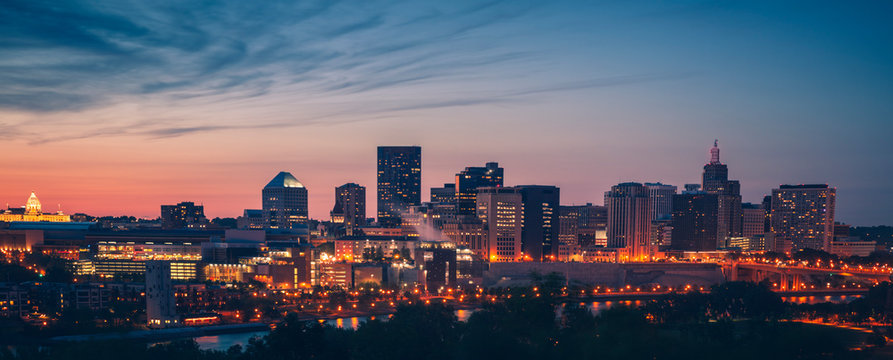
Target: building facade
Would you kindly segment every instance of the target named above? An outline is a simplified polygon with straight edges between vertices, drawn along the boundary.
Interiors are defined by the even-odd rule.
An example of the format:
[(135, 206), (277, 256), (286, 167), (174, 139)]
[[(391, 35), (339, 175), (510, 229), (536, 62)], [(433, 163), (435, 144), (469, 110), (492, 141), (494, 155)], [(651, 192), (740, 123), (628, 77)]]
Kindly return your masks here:
[(430, 189), (430, 202), (435, 203), (444, 203), (455, 204), (456, 200), (456, 183), (447, 183), (440, 187), (434, 187)]
[(687, 191), (680, 194), (674, 195), (672, 221), (673, 230), (671, 243), (670, 247), (675, 250), (692, 251), (716, 251), (718, 243), (718, 236), (719, 206), (718, 195), (699, 191)]
[(491, 187), (478, 188), (476, 199), (477, 215), (481, 222), (486, 234), (486, 241), (478, 248), (471, 249), (491, 262), (509, 262), (526, 260), (522, 252), (522, 229), (523, 207), (522, 196), (517, 188)]
[(161, 217), (162, 229), (184, 229), (188, 228), (197, 229), (201, 229), (206, 227), (208, 220), (204, 214), (203, 205), (195, 205), (194, 202), (182, 202), (175, 205), (161, 205)]
[(355, 229), (366, 225), (366, 190), (363, 186), (353, 183), (348, 183), (335, 188), (335, 205), (330, 213), (332, 222), (343, 224), (347, 235), (353, 235)]
[(69, 215), (65, 215), (60, 211), (54, 214), (42, 212), (42, 207), (41, 203), (36, 196), (34, 192), (32, 192), (23, 208), (8, 208), (2, 213), (0, 213), (0, 222), (14, 222), (18, 221), (31, 222), (71, 222), (71, 219)]
[(502, 187), (504, 180), (504, 170), (495, 162), (489, 162), (483, 167), (467, 167), (462, 171), (456, 174), (455, 188), (456, 194), (457, 214), (460, 216), (473, 216), (477, 213), (475, 209), (476, 201), (477, 189), (483, 187)]
[(558, 238), (560, 227), (559, 221), (560, 189), (555, 186), (533, 185), (516, 186), (522, 197), (523, 208), (522, 225), (522, 251), (535, 261), (542, 261), (555, 260), (557, 254)]
[(381, 226), (394, 228), (401, 226), (401, 215), (408, 211), (409, 207), (419, 205), (421, 201), (421, 146), (379, 146), (378, 151), (377, 176), (377, 211), (378, 221)]
[(640, 183), (628, 182), (613, 186), (605, 196), (608, 213), (607, 236), (607, 247), (612, 248), (622, 249), (621, 261), (644, 261), (650, 258), (653, 253), (651, 243), (651, 204), (648, 189)]
[(308, 191), (303, 184), (294, 177), (291, 173), (285, 172), (280, 172), (262, 189), (262, 208), (266, 227), (276, 229), (289, 229), (295, 227), (295, 225), (305, 225), (308, 220)]
[(161, 328), (179, 326), (179, 318), (176, 311), (176, 301), (171, 279), (171, 262), (154, 260), (146, 262), (146, 309), (147, 323), (150, 328)]
[(809, 185), (782, 185), (772, 191), (771, 208), (771, 230), (774, 244), (790, 244), (792, 251), (803, 249), (829, 250), (831, 241), (834, 235), (834, 218), (836, 199), (836, 189), (830, 187), (826, 184), (813, 184)]
[(673, 208), (673, 197), (677, 192), (677, 188), (676, 186), (659, 183), (644, 183), (648, 190), (651, 201), (651, 206), (652, 220), (669, 220), (672, 214)]
[(728, 180), (728, 166), (720, 162), (720, 151), (717, 140), (710, 150), (710, 160), (704, 167), (702, 178), (702, 190), (707, 193), (717, 195), (717, 248), (729, 247), (731, 238), (736, 237), (742, 237), (742, 225), (740, 184), (737, 180)]

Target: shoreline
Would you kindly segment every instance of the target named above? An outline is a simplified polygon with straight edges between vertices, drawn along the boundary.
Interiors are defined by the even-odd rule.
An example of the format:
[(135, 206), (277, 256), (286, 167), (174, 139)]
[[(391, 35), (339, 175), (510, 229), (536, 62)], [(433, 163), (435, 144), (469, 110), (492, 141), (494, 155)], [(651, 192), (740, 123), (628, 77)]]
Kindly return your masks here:
[[(108, 341), (115, 340), (131, 340), (149, 342), (156, 342), (216, 335), (246, 333), (262, 331), (269, 331), (282, 320), (268, 322), (256, 322), (233, 324), (223, 324), (194, 327), (184, 327), (148, 330), (134, 330), (125, 332), (84, 334), (56, 336), (48, 339), (35, 339), (39, 342), (48, 345), (62, 344), (72, 342)], [(298, 321), (317, 321), (322, 322), (339, 319), (346, 319), (358, 317), (373, 317), (393, 314), (395, 309), (387, 309), (382, 311), (366, 312), (352, 312), (344, 314), (307, 315), (298, 315)], [(476, 305), (453, 305), (454, 310), (468, 310), (480, 308)]]

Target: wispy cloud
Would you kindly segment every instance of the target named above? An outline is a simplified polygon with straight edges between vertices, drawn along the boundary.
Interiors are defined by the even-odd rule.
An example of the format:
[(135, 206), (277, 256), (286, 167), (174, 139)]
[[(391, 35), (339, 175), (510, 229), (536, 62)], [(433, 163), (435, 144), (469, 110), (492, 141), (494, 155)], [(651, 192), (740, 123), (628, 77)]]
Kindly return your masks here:
[[(320, 124), (340, 116), (351, 122), (379, 118), (386, 113), (451, 107), (509, 103), (541, 93), (628, 84), (665, 79), (664, 75), (641, 75), (544, 84), (533, 88), (486, 88), (459, 94), (419, 95), (419, 87), (471, 79), (469, 83), (484, 82), (487, 77), (505, 76), (508, 65), (520, 65), (536, 56), (533, 52), (501, 47), (500, 36), (476, 36), (485, 30), (509, 25), (533, 14), (539, 2), (499, 0), (486, 2), (431, 3), (397, 0), (381, 0), (348, 4), (336, 1), (190, 2), (117, 2), (62, 0), (51, 2), (12, 1), (0, 3), (0, 109), (37, 114), (67, 113), (101, 108), (122, 101), (136, 102), (155, 101), (177, 107), (276, 98), (279, 106), (296, 106), (311, 99), (330, 99), (343, 102), (363, 98), (362, 104), (317, 114), (243, 124), (184, 118), (176, 123), (133, 120), (85, 125), (71, 133), (31, 136), (26, 123), (14, 127), (33, 144), (108, 136), (138, 136), (164, 138), (219, 131), (294, 127)], [(394, 101), (368, 102), (369, 97), (397, 92), (417, 94)]]

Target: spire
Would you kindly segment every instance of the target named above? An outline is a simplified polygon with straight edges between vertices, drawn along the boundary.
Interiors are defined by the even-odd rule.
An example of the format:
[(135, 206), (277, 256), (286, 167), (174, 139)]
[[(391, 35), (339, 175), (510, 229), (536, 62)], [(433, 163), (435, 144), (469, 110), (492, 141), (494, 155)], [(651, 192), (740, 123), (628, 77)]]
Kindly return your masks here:
[(710, 164), (715, 165), (721, 164), (720, 161), (719, 154), (720, 156), (720, 150), (718, 147), (718, 139), (715, 139), (713, 147), (710, 150)]

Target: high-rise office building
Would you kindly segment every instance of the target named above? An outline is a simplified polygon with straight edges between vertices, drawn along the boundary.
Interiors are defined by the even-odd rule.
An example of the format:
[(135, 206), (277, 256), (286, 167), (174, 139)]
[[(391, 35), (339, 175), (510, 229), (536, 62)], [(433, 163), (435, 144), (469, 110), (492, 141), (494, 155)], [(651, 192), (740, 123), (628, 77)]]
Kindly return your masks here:
[(651, 200), (651, 206), (652, 220), (669, 220), (672, 214), (673, 208), (673, 196), (678, 191), (676, 186), (658, 183), (645, 183), (645, 185), (648, 189)]
[(280, 172), (262, 189), (262, 207), (265, 224), (267, 228), (282, 229), (288, 229), (292, 228), (296, 225), (302, 225), (307, 223), (308, 217), (308, 191), (303, 184), (294, 177), (291, 173), (285, 172)]
[(478, 188), (476, 199), (477, 216), (483, 224), (486, 240), (480, 249), (471, 249), (491, 262), (508, 262), (525, 260), (522, 254), (522, 229), (523, 207), (522, 196), (517, 188), (491, 187)]
[(611, 248), (622, 249), (620, 261), (642, 261), (651, 257), (653, 248), (650, 243), (651, 235), (651, 204), (648, 189), (640, 183), (628, 182), (613, 186), (605, 196), (608, 213), (607, 236), (607, 245)]
[(161, 205), (161, 220), (163, 229), (168, 229), (203, 228), (207, 225), (208, 221), (203, 212), (203, 205), (195, 205), (194, 202), (182, 202), (175, 205)]
[(581, 246), (607, 246), (607, 234), (608, 212), (606, 206), (599, 206), (589, 203), (580, 207), (581, 219), (582, 222), (579, 228), (580, 235), (579, 237)]
[(766, 212), (762, 204), (742, 203), (742, 229), (741, 236), (733, 238), (731, 247), (737, 247), (743, 250), (756, 251), (768, 250), (765, 233)]
[(377, 211), (379, 224), (383, 227), (393, 228), (400, 227), (402, 223), (401, 215), (409, 210), (409, 207), (420, 205), (421, 201), (421, 146), (380, 146), (377, 150), (378, 157), (377, 170)]
[(456, 183), (447, 183), (440, 187), (432, 187), (430, 190), (430, 202), (435, 203), (456, 203)]
[(833, 237), (836, 196), (836, 189), (824, 184), (812, 184), (810, 185), (782, 185), (777, 189), (773, 189), (771, 203), (771, 230), (774, 242), (778, 248), (778, 244), (790, 244), (792, 251), (804, 249), (828, 250)]
[(675, 250), (694, 251), (711, 251), (716, 250), (718, 242), (718, 210), (719, 203), (717, 194), (712, 194), (700, 191), (687, 191), (680, 194), (674, 195), (672, 221), (672, 238), (670, 247)]
[(710, 160), (704, 167), (702, 178), (702, 190), (707, 193), (717, 195), (718, 206), (717, 237), (717, 247), (728, 247), (731, 237), (741, 237), (741, 207), (740, 184), (737, 180), (728, 180), (728, 166), (720, 162), (720, 150), (716, 140), (710, 150)]
[(579, 239), (581, 216), (581, 212), (578, 206), (559, 206), (559, 232), (557, 245), (552, 247), (557, 249), (557, 257), (559, 261), (569, 261), (578, 259), (581, 247)]
[(335, 188), (335, 204), (330, 214), (333, 222), (343, 224), (347, 235), (353, 235), (354, 229), (365, 226), (366, 224), (366, 188), (360, 185), (353, 183), (348, 183)]
[(535, 185), (521, 185), (516, 187), (522, 196), (523, 209), (522, 226), (522, 251), (534, 261), (541, 261), (554, 260), (553, 246), (557, 246), (559, 230), (559, 218), (560, 190), (557, 186)]
[(585, 205), (564, 205), (559, 207), (559, 243), (569, 245), (575, 244), (581, 247), (606, 246), (607, 208), (604, 206), (599, 206), (589, 203)]
[(772, 195), (767, 195), (763, 197), (762, 203), (761, 203), (765, 213), (764, 230), (764, 235), (771, 236), (771, 219), (772, 199)]
[(758, 236), (762, 236), (765, 234), (764, 227), (766, 215), (766, 211), (761, 204), (742, 203), (742, 237), (751, 238)]
[(467, 167), (462, 171), (456, 174), (455, 189), (455, 199), (457, 206), (457, 214), (461, 216), (471, 216), (475, 215), (475, 209), (477, 189), (481, 187), (502, 187), (504, 179), (504, 170), (495, 162), (489, 162), (483, 167)]

